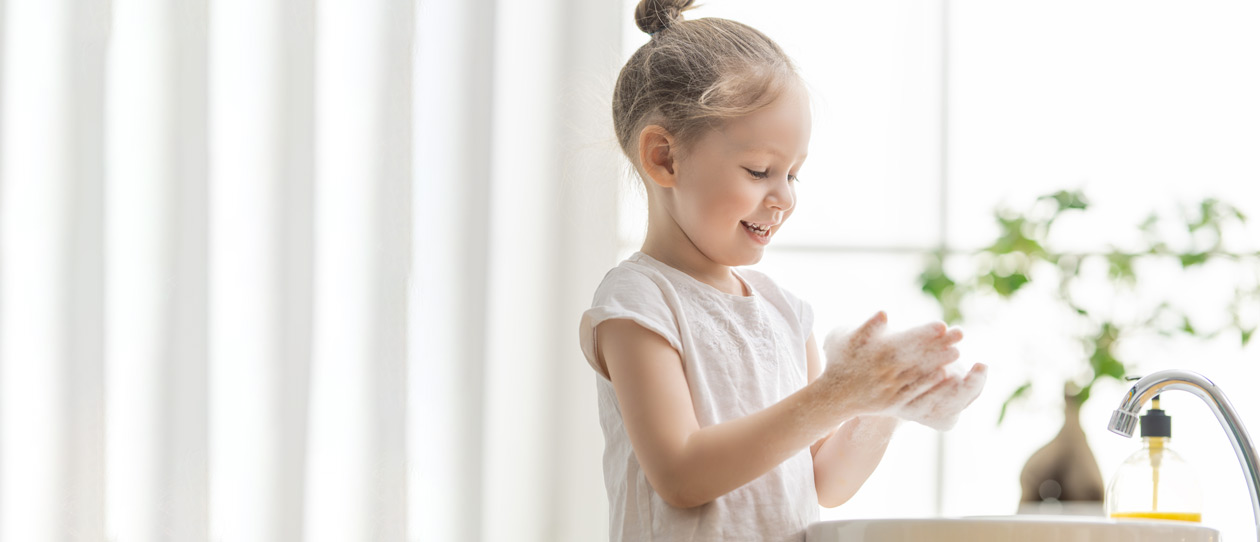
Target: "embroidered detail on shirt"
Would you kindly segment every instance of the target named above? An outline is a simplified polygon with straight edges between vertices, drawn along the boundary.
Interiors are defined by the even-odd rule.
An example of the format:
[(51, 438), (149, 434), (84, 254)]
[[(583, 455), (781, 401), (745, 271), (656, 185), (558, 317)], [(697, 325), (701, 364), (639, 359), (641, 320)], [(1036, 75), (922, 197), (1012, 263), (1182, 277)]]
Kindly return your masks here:
[(777, 375), (782, 358), (791, 356), (791, 352), (786, 350), (791, 343), (787, 341), (781, 325), (772, 325), (771, 318), (782, 318), (764, 308), (762, 299), (749, 298), (751, 311), (743, 312), (729, 310), (730, 300), (725, 298), (719, 292), (709, 291), (689, 284), (683, 287), (688, 291), (683, 297), (708, 318), (696, 318), (691, 322), (696, 336), (705, 342), (707, 347), (728, 357), (724, 362), (733, 363), (744, 362), (753, 363), (764, 377)]

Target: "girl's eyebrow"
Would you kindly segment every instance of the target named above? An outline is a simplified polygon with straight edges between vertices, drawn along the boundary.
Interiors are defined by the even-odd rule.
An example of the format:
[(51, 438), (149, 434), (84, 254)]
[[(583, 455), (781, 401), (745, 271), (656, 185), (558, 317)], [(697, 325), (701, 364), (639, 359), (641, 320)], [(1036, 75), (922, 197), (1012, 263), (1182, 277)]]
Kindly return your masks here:
[[(771, 146), (751, 146), (744, 149), (743, 153), (754, 154), (769, 154), (784, 159), (788, 158), (786, 154)], [(800, 162), (805, 160), (809, 153), (804, 153), (796, 161)]]

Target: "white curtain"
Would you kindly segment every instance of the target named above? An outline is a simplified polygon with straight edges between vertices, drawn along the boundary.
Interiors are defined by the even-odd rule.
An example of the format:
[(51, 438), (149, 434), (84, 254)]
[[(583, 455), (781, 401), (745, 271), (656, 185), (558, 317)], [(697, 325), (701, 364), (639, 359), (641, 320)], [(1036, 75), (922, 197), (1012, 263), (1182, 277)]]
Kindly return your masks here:
[(416, 179), (420, 196), (415, 212), (418, 309), (413, 309), (418, 367), (411, 377), (428, 410), (413, 410), (412, 516), (423, 540), (599, 540), (607, 537), (607, 515), (600, 462), (603, 444), (595, 412), (594, 377), (576, 346), (577, 320), (604, 274), (617, 261), (616, 204), (621, 172), (611, 121), (611, 85), (621, 64), (620, 37), (628, 15), (619, 3), (566, 0), (527, 2), (481, 0), (419, 3)]
[(576, 348), (576, 319), (616, 254), (615, 205), (619, 174), (607, 103), (620, 54), (622, 7), (581, 1), (267, 0), (0, 0), (0, 540), (147, 540), (597, 540), (607, 531), (592, 376)]

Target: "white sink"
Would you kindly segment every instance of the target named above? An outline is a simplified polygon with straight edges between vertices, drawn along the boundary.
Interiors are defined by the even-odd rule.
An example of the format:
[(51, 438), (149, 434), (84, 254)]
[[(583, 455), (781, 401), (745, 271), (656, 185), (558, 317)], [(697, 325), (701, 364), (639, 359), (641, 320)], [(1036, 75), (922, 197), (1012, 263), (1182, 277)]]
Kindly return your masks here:
[(1061, 516), (1050, 518), (1043, 516), (1004, 516), (949, 519), (884, 519), (829, 521), (812, 524), (807, 531), (806, 542), (1006, 542), (1010, 541), (1031, 542), (1219, 542), (1221, 538), (1218, 531), (1193, 523), (1153, 520), (1115, 520), (1100, 518)]

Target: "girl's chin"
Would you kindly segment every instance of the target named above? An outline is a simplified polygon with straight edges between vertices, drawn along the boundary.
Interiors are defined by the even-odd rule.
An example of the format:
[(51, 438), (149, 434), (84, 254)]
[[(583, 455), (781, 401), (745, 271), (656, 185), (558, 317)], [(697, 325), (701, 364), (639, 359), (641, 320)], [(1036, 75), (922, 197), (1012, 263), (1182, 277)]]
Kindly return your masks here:
[(740, 250), (736, 253), (729, 256), (727, 260), (719, 263), (731, 267), (754, 265), (760, 262), (764, 255), (764, 247), (757, 247), (750, 250), (746, 249)]

